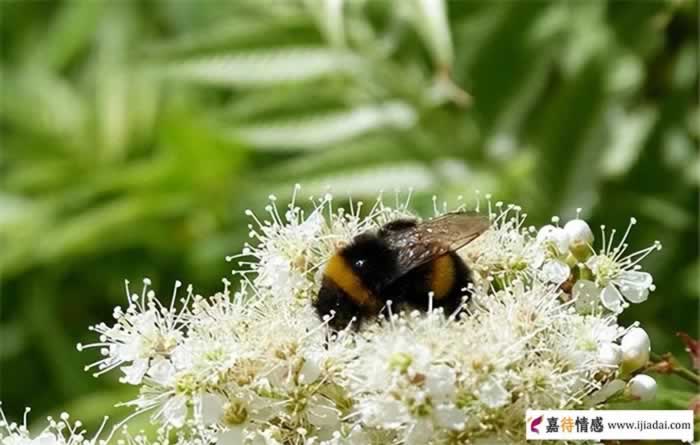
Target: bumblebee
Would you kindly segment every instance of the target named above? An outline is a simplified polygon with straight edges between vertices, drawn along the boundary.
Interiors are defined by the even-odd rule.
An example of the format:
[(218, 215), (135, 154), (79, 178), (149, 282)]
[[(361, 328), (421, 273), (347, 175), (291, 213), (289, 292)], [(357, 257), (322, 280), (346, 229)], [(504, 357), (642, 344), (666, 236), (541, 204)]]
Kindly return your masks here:
[(489, 219), (468, 213), (449, 213), (422, 223), (412, 219), (397, 219), (386, 224), (377, 231), (369, 231), (356, 236), (349, 244), (339, 249), (327, 262), (320, 290), (314, 304), (319, 316), (333, 315), (329, 323), (333, 329), (343, 329), (355, 318), (353, 328), (359, 329), (363, 321), (375, 317), (385, 310), (390, 299), (394, 309), (400, 310), (406, 307), (428, 310), (431, 292), (434, 307), (443, 307), (448, 314), (457, 311), (470, 295), (471, 272), (456, 251), (481, 235), (489, 226)]

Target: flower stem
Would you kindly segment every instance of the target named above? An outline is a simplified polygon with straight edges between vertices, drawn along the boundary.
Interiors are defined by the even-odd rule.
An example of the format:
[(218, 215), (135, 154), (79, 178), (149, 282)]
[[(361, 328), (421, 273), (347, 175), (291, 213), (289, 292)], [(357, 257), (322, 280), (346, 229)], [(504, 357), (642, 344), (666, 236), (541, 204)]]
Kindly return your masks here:
[(670, 353), (666, 353), (661, 355), (653, 352), (650, 353), (652, 364), (646, 369), (663, 374), (674, 374), (697, 386), (700, 386), (700, 375), (684, 366)]

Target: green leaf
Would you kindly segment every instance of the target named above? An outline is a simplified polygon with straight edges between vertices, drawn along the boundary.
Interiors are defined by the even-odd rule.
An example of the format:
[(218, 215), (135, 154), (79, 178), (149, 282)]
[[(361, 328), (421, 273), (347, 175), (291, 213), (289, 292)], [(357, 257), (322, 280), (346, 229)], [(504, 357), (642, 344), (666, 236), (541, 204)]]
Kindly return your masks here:
[(361, 61), (350, 53), (324, 48), (308, 48), (290, 48), (266, 50), (259, 50), (236, 54), (213, 56), (174, 62), (164, 68), (167, 76), (174, 79), (215, 86), (232, 87), (260, 87), (284, 83), (308, 81), (331, 75), (335, 75), (361, 69)]
[(261, 150), (269, 150), (320, 149), (332, 144), (348, 140), (374, 130), (380, 129), (384, 127), (401, 128), (411, 127), (417, 119), (415, 111), (409, 105), (399, 102), (389, 102), (384, 104), (361, 106), (346, 111), (316, 116), (307, 116), (284, 122), (270, 122), (262, 125), (252, 126), (243, 126), (233, 132), (236, 137)]
[(639, 156), (657, 118), (657, 110), (650, 108), (644, 108), (632, 113), (625, 113), (621, 110), (613, 109), (609, 114), (609, 127), (612, 134), (612, 139), (601, 159), (601, 166), (604, 174), (613, 177), (618, 177), (628, 172)]

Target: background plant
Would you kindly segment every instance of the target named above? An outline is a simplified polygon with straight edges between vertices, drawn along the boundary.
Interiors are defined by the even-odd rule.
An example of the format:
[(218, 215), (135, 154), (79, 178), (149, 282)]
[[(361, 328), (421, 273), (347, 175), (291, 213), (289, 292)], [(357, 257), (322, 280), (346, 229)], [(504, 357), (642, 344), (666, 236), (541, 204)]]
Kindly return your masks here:
[[(77, 417), (97, 423), (115, 402), (132, 397), (107, 379), (94, 381), (80, 370), (86, 363), (73, 346), (88, 335), (84, 326), (108, 318), (112, 306), (122, 302), (122, 278), (151, 277), (158, 289), (168, 290), (176, 278), (191, 280), (201, 294), (212, 293), (229, 268), (222, 257), (238, 250), (247, 236), (244, 208), (260, 208), (269, 192), (284, 198), (299, 181), (307, 192), (322, 192), (327, 185), (352, 195), (373, 197), (378, 189), (415, 187), (419, 211), (429, 209), (433, 192), (448, 199), (479, 189), (527, 207), (532, 223), (543, 224), (552, 213), (572, 217), (579, 206), (588, 220), (623, 227), (631, 213), (641, 220), (631, 242), (640, 246), (660, 238), (665, 248), (646, 263), (660, 290), (644, 305), (625, 311), (626, 321), (640, 320), (651, 335), (654, 351), (683, 351), (674, 331), (697, 332), (698, 282), (698, 197), (699, 170), (695, 3), (687, 1), (611, 2), (446, 2), (416, 1), (205, 1), (3, 2), (0, 33), (2, 49), (0, 248), (1, 301), (0, 328), (0, 396), (7, 412), (18, 413), (29, 401), (38, 412), (67, 408)], [(663, 381), (655, 407), (686, 407), (694, 387)]]

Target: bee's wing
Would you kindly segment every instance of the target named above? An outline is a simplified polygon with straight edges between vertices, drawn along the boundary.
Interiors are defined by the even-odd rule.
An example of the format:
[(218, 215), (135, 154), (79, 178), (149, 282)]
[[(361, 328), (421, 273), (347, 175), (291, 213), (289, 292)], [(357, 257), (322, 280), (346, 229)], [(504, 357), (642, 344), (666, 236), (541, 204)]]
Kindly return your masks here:
[(397, 259), (398, 263), (397, 273), (391, 281), (396, 280), (411, 270), (451, 251), (457, 250), (475, 239), (490, 227), (489, 218), (474, 214), (466, 213), (449, 213), (436, 218), (412, 225), (399, 225), (396, 230), (387, 230), (383, 232), (383, 238), (398, 255)]

